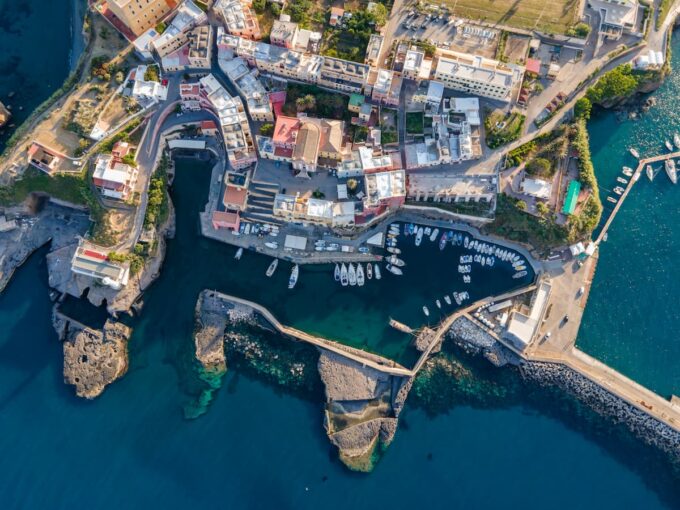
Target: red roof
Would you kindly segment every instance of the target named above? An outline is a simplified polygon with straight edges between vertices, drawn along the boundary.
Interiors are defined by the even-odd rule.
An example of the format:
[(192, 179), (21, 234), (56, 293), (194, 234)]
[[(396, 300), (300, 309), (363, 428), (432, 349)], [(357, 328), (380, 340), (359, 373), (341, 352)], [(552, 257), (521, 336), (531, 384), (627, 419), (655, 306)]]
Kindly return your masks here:
[(87, 249), (84, 249), (82, 253), (87, 256), (101, 260), (106, 260), (108, 257), (104, 254), (100, 252)]
[(529, 73), (530, 72), (537, 74), (540, 74), (541, 62), (541, 61), (536, 59), (530, 58), (528, 58), (526, 64), (526, 69)]
[(294, 144), (300, 125), (299, 119), (291, 117), (279, 116), (276, 121), (273, 137), (272, 136), (274, 144)]
[(207, 120), (201, 122), (200, 126), (202, 130), (217, 129), (217, 126), (215, 122), (211, 120)]
[(244, 207), (247, 196), (247, 189), (245, 188), (227, 185), (224, 192), (223, 199), (223, 203), (225, 207), (234, 206)]
[(212, 223), (215, 228), (231, 228), (236, 229), (239, 227), (240, 221), (239, 214), (221, 211), (214, 211), (212, 217)]

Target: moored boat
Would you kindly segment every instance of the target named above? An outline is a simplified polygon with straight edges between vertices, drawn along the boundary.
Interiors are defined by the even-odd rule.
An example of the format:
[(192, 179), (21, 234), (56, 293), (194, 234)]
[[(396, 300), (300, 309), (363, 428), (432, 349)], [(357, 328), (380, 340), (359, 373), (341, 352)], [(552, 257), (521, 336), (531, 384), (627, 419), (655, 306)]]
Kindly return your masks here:
[(290, 279), (289, 277), (288, 289), (293, 289), (295, 286), (298, 280), (299, 274), (299, 268), (298, 264), (295, 264), (291, 272)]
[(646, 168), (646, 174), (649, 180), (652, 181), (654, 180), (655, 174), (653, 169), (651, 165), (647, 165)]
[(335, 281), (340, 281), (341, 272), (340, 267), (337, 263), (335, 264), (334, 277)]
[(439, 299), (438, 298), (435, 302), (436, 306), (440, 309), (441, 309), (441, 303)]
[(398, 267), (402, 267), (406, 265), (405, 262), (394, 255), (392, 255), (386, 259), (388, 263)]
[(423, 306), (422, 309), (425, 315), (429, 317), (429, 309), (425, 306)]
[(371, 263), (367, 263), (366, 268), (366, 276), (369, 280), (372, 279), (373, 275), (373, 266)]
[(526, 276), (527, 272), (525, 271), (521, 271), (512, 276), (513, 279), (518, 279), (523, 277)]
[(634, 171), (629, 167), (624, 166), (622, 170), (622, 173), (627, 176), (630, 177), (633, 175)]
[(278, 249), (278, 242), (272, 241), (274, 242), (265, 242), (265, 246), (268, 248), (273, 249)]
[(381, 273), (379, 265), (377, 263), (375, 264), (374, 265), (374, 271), (376, 279), (376, 280), (380, 280), (381, 278)]
[[(621, 177), (617, 177), (616, 181), (622, 184), (627, 184), (628, 182), (625, 178)], [(649, 165), (648, 166), (649, 168)]]
[(387, 264), (386, 267), (387, 270), (393, 274), (397, 275), (401, 275), (404, 273), (403, 272), (400, 268), (390, 264)]
[(671, 159), (669, 159), (665, 161), (665, 170), (669, 178), (673, 184), (677, 184), (677, 172), (676, 168), (675, 161)]
[(468, 274), (464, 275), (463, 276), (463, 282), (466, 283), (470, 283), (471, 281), (471, 279), (470, 275), (466, 275)]
[(615, 187), (613, 191), (618, 195), (620, 195), (625, 191), (623, 187), (618, 186), (616, 187)]
[(271, 277), (274, 273), (278, 265), (279, 259), (277, 258), (271, 262), (266, 272), (266, 277)]
[(445, 301), (447, 305), (451, 305), (452, 303), (451, 299), (448, 294), (444, 296), (444, 301)]
[(447, 241), (448, 238), (446, 233), (442, 234), (439, 244), (439, 249), (442, 250), (446, 247)]
[(239, 248), (235, 254), (234, 259), (238, 260), (242, 257), (244, 249), (242, 248), (243, 247)]
[(617, 203), (617, 201), (614, 197), (610, 196), (608, 196), (607, 199), (608, 201), (613, 203)]
[(666, 140), (665, 141), (665, 145), (667, 149), (671, 152), (675, 151), (674, 150), (674, 148), (670, 141)]
[(677, 133), (676, 132), (673, 136), (674, 146), (675, 144), (676, 148), (680, 149), (680, 135)]
[(355, 266), (351, 263), (349, 263), (348, 271), (348, 275), (349, 285), (354, 287), (357, 283), (356, 272)]
[(430, 236), (430, 241), (433, 242), (435, 241), (439, 233), (439, 229), (437, 228), (435, 228), (432, 232)]
[(415, 244), (416, 246), (420, 246), (423, 237), (424, 231), (423, 227), (419, 227), (416, 234)]
[(630, 154), (637, 159), (641, 158), (639, 153), (636, 149), (631, 147), (629, 150)]
[(356, 277), (358, 287), (359, 286), (363, 286), (365, 282), (365, 276), (362, 264), (358, 263), (360, 264), (357, 264)]
[(387, 247), (387, 251), (390, 253), (398, 255), (399, 254), (401, 254), (401, 250), (395, 247)]
[(342, 262), (340, 273), (340, 280), (341, 284), (343, 287), (348, 285), (349, 281), (348, 280), (348, 271), (346, 265)]

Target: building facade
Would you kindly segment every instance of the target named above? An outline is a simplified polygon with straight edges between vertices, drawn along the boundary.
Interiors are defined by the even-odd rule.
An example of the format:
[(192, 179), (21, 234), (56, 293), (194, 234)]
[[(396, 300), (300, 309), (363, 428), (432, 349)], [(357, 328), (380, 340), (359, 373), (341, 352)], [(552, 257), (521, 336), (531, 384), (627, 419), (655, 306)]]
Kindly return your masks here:
[(173, 0), (108, 0), (107, 4), (110, 11), (130, 29), (137, 37), (150, 28), (155, 27), (157, 23), (169, 14), (177, 5), (179, 1)]

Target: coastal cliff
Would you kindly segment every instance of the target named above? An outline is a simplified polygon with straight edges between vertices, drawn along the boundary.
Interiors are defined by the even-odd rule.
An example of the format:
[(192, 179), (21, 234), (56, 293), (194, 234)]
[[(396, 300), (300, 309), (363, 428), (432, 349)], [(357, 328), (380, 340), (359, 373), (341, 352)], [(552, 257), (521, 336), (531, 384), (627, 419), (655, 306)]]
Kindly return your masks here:
[(108, 320), (101, 331), (89, 328), (68, 319), (55, 311), (53, 315), (54, 326), (63, 341), (64, 362), (63, 371), (65, 383), (75, 386), (77, 396), (89, 399), (93, 399), (99, 396), (107, 386), (124, 375), (128, 367), (128, 355), (127, 344), (132, 332), (130, 328), (120, 323)]

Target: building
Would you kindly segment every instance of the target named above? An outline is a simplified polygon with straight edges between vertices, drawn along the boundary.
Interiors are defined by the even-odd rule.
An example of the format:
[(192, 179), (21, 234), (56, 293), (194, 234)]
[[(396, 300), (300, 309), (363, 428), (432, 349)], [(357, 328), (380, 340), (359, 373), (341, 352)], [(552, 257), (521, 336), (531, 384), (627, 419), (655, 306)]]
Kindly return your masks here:
[(297, 195), (277, 194), (274, 199), (273, 214), (290, 222), (301, 222), (315, 224), (330, 227), (346, 227), (353, 226), (355, 222), (355, 203), (351, 201), (336, 202)]
[(432, 67), (432, 60), (426, 58), (425, 52), (415, 47), (406, 51), (402, 69), (402, 77), (404, 78), (418, 81), (429, 80)]
[(233, 83), (241, 97), (245, 100), (251, 118), (255, 121), (261, 121), (274, 122), (274, 115), (268, 93), (258, 78), (258, 72), (256, 69), (251, 71), (244, 60), (239, 57), (231, 60), (227, 60), (220, 58), (218, 61), (220, 69), (228, 76), (229, 80)]
[(153, 41), (160, 35), (155, 28), (151, 28), (133, 41), (133, 45), (137, 54), (142, 60), (150, 62), (153, 60)]
[(444, 84), (447, 88), (460, 91), (474, 95), (505, 101), (512, 101), (512, 91), (521, 85), (524, 72), (522, 67), (482, 57), (451, 51), (442, 51), (435, 68), (434, 79)]
[(148, 69), (148, 65), (141, 65), (131, 71), (128, 78), (132, 83), (131, 97), (135, 99), (141, 106), (146, 107), (154, 103), (161, 101), (165, 101), (167, 97), (167, 87), (162, 85), (162, 83), (154, 80), (148, 79), (147, 73)]
[(174, 72), (188, 69), (201, 70), (210, 70), (211, 68), (213, 38), (212, 29), (209, 25), (203, 25), (194, 28), (187, 33), (187, 43), (176, 51), (161, 58), (163, 70), (167, 72)]
[(521, 192), (529, 196), (542, 200), (547, 200), (550, 198), (552, 190), (552, 184), (549, 182), (542, 179), (536, 179), (527, 177), (523, 177), (521, 184)]
[(157, 23), (166, 17), (176, 7), (178, 2), (175, 0), (108, 0), (107, 4), (110, 11), (122, 22), (137, 36), (141, 35), (150, 28), (155, 27)]
[(201, 121), (200, 126), (201, 134), (205, 136), (217, 136), (218, 132), (218, 128), (216, 123), (211, 120)]
[(597, 32), (604, 38), (612, 40), (619, 40), (624, 33), (637, 33), (637, 29), (639, 5), (637, 0), (590, 0), (589, 3), (593, 10), (597, 11), (600, 15), (600, 24)]
[(367, 46), (365, 59), (365, 63), (370, 66), (375, 67), (379, 67), (380, 63), (379, 60), (384, 40), (383, 36), (379, 34), (371, 34)]
[(130, 276), (129, 263), (122, 263), (109, 260), (107, 252), (100, 248), (85, 242), (81, 241), (75, 252), (71, 262), (71, 271), (76, 274), (92, 278), (98, 281), (102, 284), (118, 290), (127, 285)]
[(103, 197), (124, 201), (128, 200), (134, 191), (137, 180), (138, 174), (137, 168), (131, 165), (122, 162), (121, 154), (127, 154), (127, 151), (122, 152), (115, 147), (112, 154), (98, 154), (95, 164), (93, 175), (93, 183)]
[(343, 8), (337, 7), (332, 7), (331, 9), (329, 23), (332, 26), (336, 26), (341, 23), (345, 12)]
[(410, 173), (408, 181), (408, 194), (409, 200), (427, 202), (442, 202), (446, 203), (457, 202), (491, 202), (496, 194), (496, 186), (490, 177), (486, 177), (459, 175), (447, 173), (438, 174)]
[(217, 0), (213, 7), (214, 12), (220, 16), (224, 23), (226, 30), (229, 34), (254, 40), (259, 40), (262, 36), (256, 14), (252, 8), (252, 0)]
[(380, 147), (375, 148), (364, 146), (352, 151), (351, 157), (343, 160), (337, 169), (337, 174), (338, 178), (358, 177), (370, 173), (389, 171), (401, 169), (402, 165), (400, 154), (396, 152), (388, 154), (383, 153)]
[(62, 156), (55, 152), (48, 149), (37, 142), (33, 142), (27, 152), (29, 164), (50, 175), (56, 172), (62, 159)]
[(323, 57), (323, 62), (321, 66), (317, 82), (320, 86), (349, 93), (360, 93), (366, 83), (370, 67), (366, 65), (330, 57)]
[(350, 95), (348, 106), (348, 110), (353, 113), (359, 113), (361, 107), (365, 102), (366, 99), (364, 95), (354, 93)]
[(274, 21), (270, 34), (270, 40), (271, 44), (289, 49), (294, 49), (299, 31), (299, 28), (297, 23), (290, 21), (284, 21), (280, 19)]
[(220, 127), (229, 161), (233, 169), (241, 169), (249, 166), (257, 161), (255, 149), (244, 105), (240, 98), (230, 96), (214, 76), (210, 74), (200, 79), (200, 98), (199, 103), (203, 108), (207, 108), (214, 112), (219, 119)]
[[(378, 69), (377, 71), (371, 70), (371, 74), (375, 74), (375, 81), (372, 87), (371, 97), (373, 101), (385, 106), (399, 106), (400, 94), (402, 83), (402, 79), (394, 71), (383, 69)], [(369, 77), (369, 84), (371, 80)]]
[(364, 205), (365, 209), (374, 209), (378, 208), (391, 209), (395, 209), (400, 207), (404, 204), (406, 196), (406, 178), (405, 171), (400, 169), (392, 171), (371, 173), (364, 176), (366, 196), (364, 200)]
[(161, 58), (178, 50), (188, 42), (188, 34), (190, 30), (196, 26), (203, 24), (207, 21), (207, 15), (195, 4), (190, 0), (185, 0), (178, 9), (170, 24), (166, 27), (165, 31), (154, 40), (153, 39), (152, 45), (157, 54)]
[(202, 97), (199, 83), (180, 83), (180, 96), (182, 109), (186, 111), (199, 111), (203, 107), (201, 103)]
[(520, 351), (524, 351), (531, 343), (535, 337), (542, 321), (548, 304), (549, 298), (552, 288), (549, 282), (543, 281), (539, 285), (532, 298), (531, 304), (527, 312), (514, 310), (510, 317), (507, 328), (502, 335), (502, 339)]
[(574, 214), (578, 201), (579, 195), (581, 190), (581, 186), (580, 182), (576, 180), (572, 180), (569, 185), (565, 198), (563, 206), (562, 213), (566, 215)]

